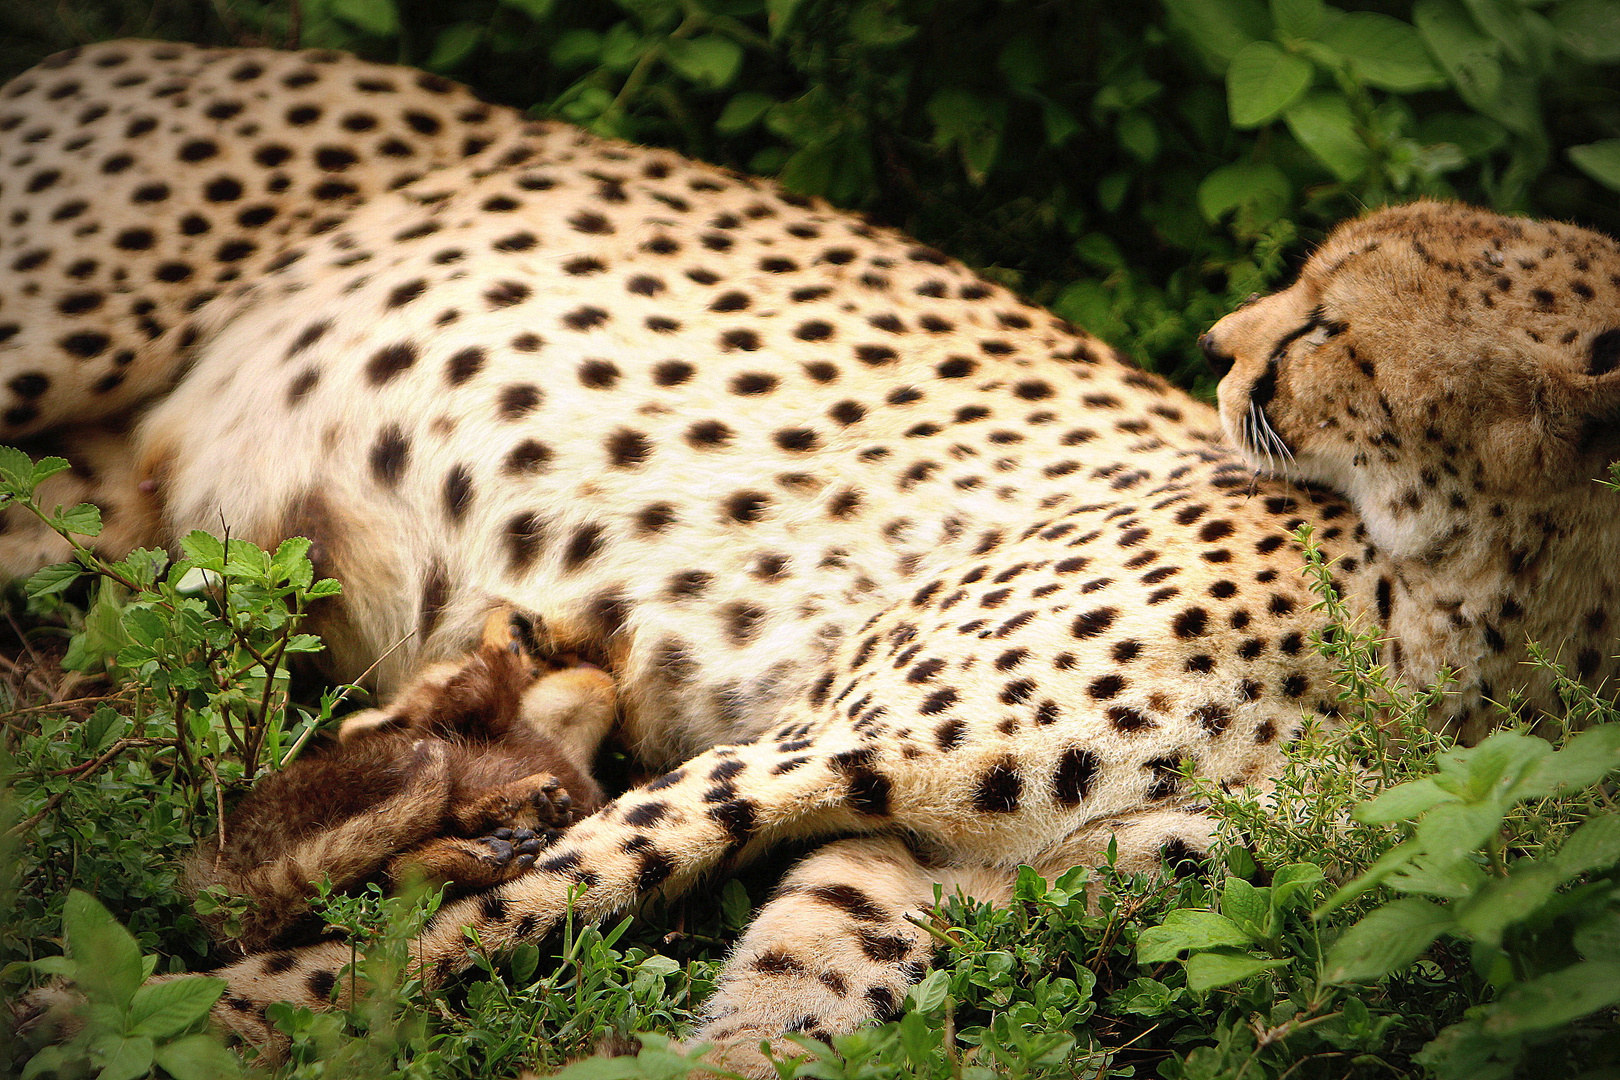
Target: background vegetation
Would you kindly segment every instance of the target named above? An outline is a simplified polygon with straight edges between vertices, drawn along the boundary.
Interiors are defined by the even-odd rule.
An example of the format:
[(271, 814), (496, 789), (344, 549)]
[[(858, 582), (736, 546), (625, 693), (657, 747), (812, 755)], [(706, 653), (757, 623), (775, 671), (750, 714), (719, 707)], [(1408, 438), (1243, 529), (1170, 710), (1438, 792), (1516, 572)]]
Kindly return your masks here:
[[(1331, 223), (1381, 202), (1437, 195), (1620, 230), (1620, 0), (1166, 0), (1134, 5), (1101, 0), (308, 0), (0, 0), (0, 78), (74, 43), (132, 34), (210, 43), (330, 46), (443, 71), (497, 101), (770, 176), (907, 230), (1083, 324), (1189, 387), (1208, 390), (1192, 341), (1247, 293), (1271, 289)], [(1047, 883), (1027, 875), (1012, 908), (998, 912), (948, 899), (931, 927), (942, 952), (898, 1021), (820, 1046), (800, 1074), (823, 1077), (1155, 1076), (1188, 1080), (1429, 1075), (1448, 1078), (1616, 1076), (1620, 1049), (1609, 1008), (1620, 994), (1620, 842), (1609, 780), (1618, 748), (1609, 734), (1552, 747), (1517, 733), (1459, 752), (1421, 733), (1425, 698), (1385, 684), (1370, 642), (1348, 629), (1322, 646), (1339, 662), (1346, 714), (1396, 719), (1394, 737), (1367, 724), (1302, 743), (1283, 787), (1300, 795), (1290, 816), (1216, 791), (1235, 839), (1214, 879), (1127, 880), (1105, 868)], [(151, 994), (142, 974), (207, 964), (207, 939), (176, 887), (176, 863), (256, 770), (286, 761), (339, 705), (337, 692), (289, 695), (283, 660), (315, 645), (297, 633), (298, 611), (320, 588), (297, 546), (272, 553), (195, 536), (176, 565), (154, 552), (108, 566), (90, 558), (35, 579), (14, 603), (0, 669), (8, 797), (0, 807), (0, 957), (10, 989), (44, 976), (74, 977), (98, 1007), (81, 1038), (54, 1052), (0, 1039), (0, 1070), (65, 1077), (221, 1076), (234, 1067), (198, 1029), (208, 993)], [(575, 1077), (683, 1075), (681, 1056), (663, 1044), (707, 994), (725, 948), (781, 869), (781, 859), (705, 896), (615, 927), (571, 927), (557, 950), (525, 949), (444, 995), (422, 995), (399, 968), (419, 903), (335, 898), (327, 918), (348, 930), (376, 993), (350, 1013), (280, 1012), (296, 1051), (284, 1076), (488, 1077), (557, 1067), (610, 1038), (652, 1031), (639, 1057), (573, 1065)], [(0, 494), (26, 504), (39, 474), (31, 463), (0, 454)], [(1569, 727), (1616, 720), (1613, 708), (1569, 682)], [(94, 511), (68, 511), (56, 524), (83, 535)]]

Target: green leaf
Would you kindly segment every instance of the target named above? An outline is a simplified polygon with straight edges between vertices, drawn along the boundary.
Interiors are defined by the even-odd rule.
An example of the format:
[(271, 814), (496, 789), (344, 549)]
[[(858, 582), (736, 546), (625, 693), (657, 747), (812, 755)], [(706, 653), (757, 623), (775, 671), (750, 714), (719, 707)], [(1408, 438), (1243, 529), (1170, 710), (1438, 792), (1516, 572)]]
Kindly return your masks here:
[(1350, 12), (1323, 32), (1319, 40), (1349, 61), (1352, 75), (1360, 81), (1379, 88), (1405, 93), (1446, 86), (1446, 76), (1435, 63), (1417, 30), (1409, 24), (1389, 16), (1373, 12)]
[(226, 552), (224, 543), (221, 539), (201, 530), (194, 530), (180, 540), (180, 547), (186, 560), (202, 568), (222, 572), (225, 567)]
[(1479, 30), (1465, 8), (1455, 0), (1419, 0), (1413, 9), (1413, 20), (1425, 44), (1465, 101), (1474, 108), (1485, 110), (1499, 97), (1502, 87), (1502, 69), (1499, 60), (1500, 44)]
[(1507, 877), (1489, 879), (1471, 896), (1454, 906), (1458, 928), (1474, 940), (1494, 947), (1500, 945), (1505, 928), (1533, 916), (1553, 894), (1562, 880), (1555, 867), (1524, 860), (1515, 865)]
[(1006, 101), (988, 101), (964, 89), (946, 88), (935, 92), (927, 104), (926, 110), (935, 127), (933, 143), (941, 149), (957, 148), (970, 179), (976, 184), (983, 183), (997, 155), (1006, 116)]
[(1608, 869), (1620, 864), (1620, 813), (1608, 813), (1591, 818), (1566, 839), (1558, 853), (1547, 860), (1559, 873), (1562, 882), (1584, 873)]
[(1271, 886), (1271, 909), (1275, 916), (1272, 925), (1279, 925), (1281, 916), (1308, 904), (1316, 887), (1326, 879), (1320, 867), (1310, 863), (1294, 863), (1280, 868), (1273, 876)]
[(1375, 798), (1358, 804), (1351, 814), (1356, 821), (1370, 824), (1385, 823), (1414, 819), (1441, 803), (1456, 800), (1456, 796), (1441, 789), (1430, 776), (1386, 789)]
[(38, 570), (27, 579), (24, 588), (27, 595), (31, 597), (39, 597), (60, 593), (72, 585), (80, 576), (86, 572), (84, 567), (77, 563), (62, 563), (49, 565)]
[(452, 71), (470, 55), (484, 39), (484, 27), (478, 23), (463, 21), (452, 25), (438, 34), (432, 51), (424, 62), (424, 67), (437, 72)]
[(1548, 13), (1552, 25), (1563, 47), (1576, 58), (1591, 63), (1602, 63), (1620, 60), (1620, 3), (1615, 0), (1563, 0)]
[(929, 1013), (938, 1009), (943, 1005), (950, 987), (950, 972), (943, 969), (937, 969), (932, 971), (911, 989), (909, 994), (915, 1010), (922, 1013)]
[(1201, 51), (1215, 74), (1223, 73), (1235, 55), (1249, 44), (1265, 37), (1270, 32), (1270, 21), (1265, 6), (1257, 0), (1163, 0), (1168, 23)]
[(331, 0), (331, 10), (334, 15), (368, 33), (380, 37), (390, 37), (399, 33), (399, 19), (394, 0)]
[(1620, 961), (1584, 961), (1513, 987), (1491, 1008), (1483, 1026), (1488, 1034), (1507, 1036), (1556, 1028), (1597, 1011), (1620, 1003)]
[(1348, 182), (1362, 175), (1371, 163), (1371, 154), (1358, 132), (1349, 103), (1340, 93), (1323, 92), (1309, 95), (1286, 112), (1285, 118), (1292, 134), (1314, 157), (1341, 181)]
[(1116, 125), (1116, 135), (1121, 146), (1143, 163), (1150, 163), (1157, 157), (1160, 146), (1159, 134), (1153, 121), (1144, 113), (1132, 111), (1122, 115)]
[(1323, 982), (1329, 984), (1374, 981), (1403, 968), (1418, 958), (1440, 934), (1454, 925), (1451, 914), (1444, 908), (1422, 899), (1402, 898), (1377, 909), (1350, 928), (1328, 951), (1324, 959)]
[(1583, 959), (1620, 962), (1620, 910), (1607, 910), (1580, 926), (1573, 935), (1572, 944)]
[(592, 30), (580, 28), (574, 28), (563, 32), (552, 45), (550, 51), (551, 62), (559, 68), (567, 69), (594, 64), (601, 55), (603, 42), (600, 34)]
[(742, 63), (743, 51), (740, 45), (728, 38), (714, 34), (688, 39), (670, 39), (665, 42), (664, 58), (671, 67), (688, 80), (704, 88), (719, 89), (728, 86), (735, 80)]
[(1501, 45), (1509, 57), (1517, 64), (1526, 64), (1530, 58), (1528, 43), (1530, 32), (1521, 13), (1515, 9), (1516, 5), (1504, 3), (1500, 0), (1463, 0), (1464, 5), (1476, 24)]
[(1187, 961), (1187, 989), (1200, 992), (1243, 980), (1266, 971), (1288, 966), (1293, 959), (1267, 959), (1236, 950), (1220, 949), (1193, 954)]
[(774, 40), (779, 38), (791, 24), (793, 19), (803, 0), (766, 0), (765, 6), (770, 36)]
[(1137, 959), (1140, 964), (1153, 964), (1173, 959), (1183, 950), (1200, 950), (1225, 946), (1245, 947), (1252, 943), (1250, 936), (1231, 920), (1212, 911), (1193, 909), (1174, 909), (1168, 913), (1160, 925), (1143, 929), (1137, 940)]
[(1252, 207), (1256, 216), (1264, 220), (1274, 219), (1287, 205), (1292, 193), (1292, 187), (1284, 173), (1272, 164), (1238, 163), (1219, 167), (1199, 184), (1197, 196), (1199, 208), (1206, 221), (1214, 224), (1227, 213), (1245, 207)]
[(159, 1047), (155, 1055), (156, 1063), (177, 1080), (222, 1080), (242, 1075), (241, 1061), (213, 1034), (201, 1033), (179, 1039)]
[(1323, 0), (1270, 0), (1270, 9), (1275, 28), (1279, 34), (1301, 38), (1314, 37), (1327, 19), (1328, 10)]
[[(1594, 727), (1571, 738), (1562, 749), (1543, 756), (1534, 769), (1527, 772), (1509, 793), (1513, 798), (1521, 799), (1551, 795), (1564, 791), (1586, 787), (1596, 783), (1620, 768), (1620, 724), (1606, 724)], [(1620, 154), (1620, 140), (1612, 140), (1617, 146), (1616, 154)]]
[(1308, 61), (1289, 55), (1270, 42), (1258, 41), (1246, 46), (1233, 57), (1226, 73), (1229, 110), (1232, 126), (1240, 128), (1253, 128), (1269, 122), (1297, 101), (1309, 87), (1313, 76), (1313, 68)]
[(1272, 906), (1269, 889), (1256, 887), (1242, 878), (1229, 877), (1224, 880), (1220, 905), (1222, 913), (1235, 924), (1256, 943), (1263, 941), (1271, 935), (1269, 921)]
[(101, 1070), (98, 1074), (98, 1080), (134, 1080), (148, 1075), (153, 1066), (155, 1045), (152, 1038), (145, 1036), (118, 1037), (111, 1036), (92, 1045), (92, 1049), (102, 1060)]
[(1613, 190), (1620, 191), (1620, 139), (1609, 139), (1570, 147), (1567, 151), (1569, 158), (1584, 172), (1605, 186)]
[(752, 128), (776, 102), (771, 96), (753, 91), (744, 91), (732, 96), (715, 122), (716, 130), (724, 134), (737, 134)]
[(78, 987), (94, 1000), (123, 1008), (131, 1001), (144, 976), (140, 950), (134, 939), (99, 902), (82, 891), (72, 890), (64, 904), (63, 923), (68, 956), (76, 962)]
[(739, 881), (732, 879), (725, 883), (720, 896), (722, 913), (729, 926), (740, 928), (746, 926), (752, 909), (751, 902), (745, 887)]
[(21, 450), (8, 446), (0, 446), (0, 480), (8, 490), (14, 490), (20, 494), (25, 494), (31, 491), (34, 485), (35, 464), (30, 457)]
[(848, 20), (850, 36), (861, 45), (873, 48), (891, 47), (902, 43), (914, 36), (918, 28), (899, 19), (890, 4), (884, 0), (868, 0), (855, 8)]
[(206, 1015), (226, 987), (225, 980), (198, 976), (145, 985), (136, 991), (130, 1005), (129, 1034), (163, 1037), (177, 1034)]
[(82, 503), (52, 515), (52, 523), (63, 531), (81, 536), (92, 537), (99, 535), (102, 529), (100, 509), (89, 503)]
[(551, 14), (555, 6), (555, 0), (499, 0), (502, 5), (521, 11), (535, 21), (540, 22), (546, 20)]

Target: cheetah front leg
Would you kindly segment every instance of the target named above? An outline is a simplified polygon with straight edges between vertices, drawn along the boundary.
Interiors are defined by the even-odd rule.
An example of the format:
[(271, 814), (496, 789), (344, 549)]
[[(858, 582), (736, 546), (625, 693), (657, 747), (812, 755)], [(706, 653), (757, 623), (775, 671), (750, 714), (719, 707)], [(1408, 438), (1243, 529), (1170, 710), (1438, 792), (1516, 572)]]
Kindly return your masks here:
[(899, 841), (891, 838), (865, 838), (831, 843), (798, 864), (756, 916), (729, 956), (716, 991), (705, 1007), (705, 1021), (688, 1041), (715, 1044), (708, 1058), (717, 1066), (752, 1077), (771, 1078), (778, 1074), (759, 1048), (765, 1041), (779, 1060), (802, 1055), (802, 1048), (782, 1036), (794, 1032), (825, 1041), (870, 1022), (887, 1020), (897, 1014), (909, 988), (925, 974), (933, 949), (929, 936), (910, 919), (925, 916), (933, 901), (935, 883), (949, 886), (950, 871), (923, 867)]

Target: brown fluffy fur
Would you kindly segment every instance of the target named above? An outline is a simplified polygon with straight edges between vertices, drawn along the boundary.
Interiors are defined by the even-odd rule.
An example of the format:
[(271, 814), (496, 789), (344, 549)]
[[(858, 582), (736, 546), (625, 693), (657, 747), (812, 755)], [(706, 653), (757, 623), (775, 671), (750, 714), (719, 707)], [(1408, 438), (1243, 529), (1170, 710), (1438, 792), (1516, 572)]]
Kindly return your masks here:
[(209, 844), (188, 865), (187, 884), (193, 893), (214, 885), (250, 901), (238, 934), (225, 934), (222, 917), (211, 928), (221, 941), (248, 951), (309, 940), (322, 930), (310, 904), (323, 877), (340, 891), (377, 878), (393, 884), (417, 877), (462, 892), (498, 884), (526, 870), (555, 832), (599, 807), (603, 793), (588, 769), (615, 707), (608, 675), (585, 667), (554, 672), (536, 680), (527, 660), (496, 644), (485, 644), (463, 665), (432, 668), (387, 709), (359, 715), (346, 723), (340, 737), (261, 780), (228, 818), (224, 848)]

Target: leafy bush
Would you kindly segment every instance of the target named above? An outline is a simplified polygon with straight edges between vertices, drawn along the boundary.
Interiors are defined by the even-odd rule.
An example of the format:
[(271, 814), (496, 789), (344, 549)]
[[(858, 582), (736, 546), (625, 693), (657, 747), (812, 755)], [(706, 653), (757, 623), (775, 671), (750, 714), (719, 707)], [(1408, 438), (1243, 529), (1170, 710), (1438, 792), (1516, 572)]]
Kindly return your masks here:
[(332, 46), (427, 67), (466, 80), (493, 100), (778, 178), (792, 188), (873, 213), (999, 278), (1189, 386), (1201, 378), (1193, 339), (1247, 293), (1268, 290), (1328, 224), (1387, 201), (1434, 195), (1620, 230), (1620, 0), (1167, 0), (1142, 6), (1083, 0), (1038, 5), (979, 0), (385, 0), (220, 0), (211, 21), (122, 0), (122, 6), (67, 4), (56, 28), (31, 11), (14, 67), (80, 35), (168, 32), (180, 38)]

